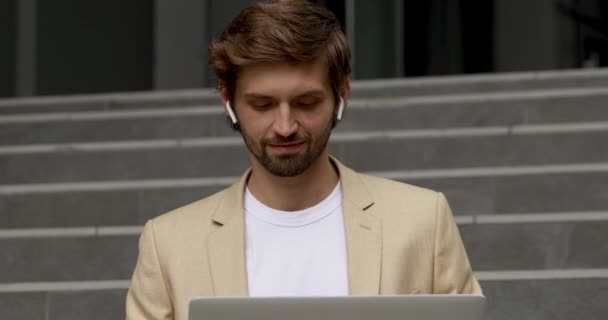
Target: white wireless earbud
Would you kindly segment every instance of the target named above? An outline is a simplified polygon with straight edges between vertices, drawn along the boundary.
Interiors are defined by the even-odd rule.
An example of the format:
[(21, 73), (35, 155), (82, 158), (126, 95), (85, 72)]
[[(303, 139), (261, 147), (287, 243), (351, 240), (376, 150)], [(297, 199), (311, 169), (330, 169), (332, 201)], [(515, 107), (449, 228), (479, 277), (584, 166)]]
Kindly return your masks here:
[(237, 119), (233, 110), (232, 109), (231, 104), (230, 106), (230, 101), (227, 101), (226, 106), (227, 111), (229, 116), (231, 119), (233, 123), (233, 124), (237, 124)]
[(341, 120), (344, 109), (344, 101), (342, 97), (340, 97), (339, 109), (338, 110), (337, 116), (337, 120)]

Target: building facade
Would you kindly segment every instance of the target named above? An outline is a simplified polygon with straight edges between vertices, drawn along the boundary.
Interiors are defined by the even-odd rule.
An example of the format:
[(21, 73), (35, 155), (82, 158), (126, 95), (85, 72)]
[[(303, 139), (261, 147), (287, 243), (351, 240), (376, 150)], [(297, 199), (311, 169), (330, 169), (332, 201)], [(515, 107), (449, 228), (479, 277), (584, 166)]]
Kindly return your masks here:
[[(0, 21), (5, 22), (0, 30), (0, 97), (78, 94), (85, 93), (213, 87), (215, 82), (208, 65), (208, 44), (243, 7), (256, 1), (250, 0), (126, 0), (83, 1), (77, 0), (6, 0), (0, 2)], [(362, 79), (574, 68), (608, 66), (608, 2), (599, 0), (441, 0), (417, 1), (387, 0), (316, 0), (334, 12), (342, 24), (352, 46), (354, 79)]]

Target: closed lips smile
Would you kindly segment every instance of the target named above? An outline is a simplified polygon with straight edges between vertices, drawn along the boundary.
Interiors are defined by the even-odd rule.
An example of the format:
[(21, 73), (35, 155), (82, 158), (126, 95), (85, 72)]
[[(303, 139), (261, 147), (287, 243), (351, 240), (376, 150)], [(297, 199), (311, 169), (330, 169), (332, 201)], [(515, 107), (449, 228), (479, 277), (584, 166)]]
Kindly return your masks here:
[(298, 143), (278, 144), (270, 144), (269, 146), (274, 150), (280, 152), (290, 152), (298, 150), (303, 144), (304, 146), (304, 142), (296, 142)]
[(303, 144), (305, 142), (296, 142), (298, 143), (281, 144), (271, 144), (272, 147), (282, 147), (284, 148), (296, 146)]

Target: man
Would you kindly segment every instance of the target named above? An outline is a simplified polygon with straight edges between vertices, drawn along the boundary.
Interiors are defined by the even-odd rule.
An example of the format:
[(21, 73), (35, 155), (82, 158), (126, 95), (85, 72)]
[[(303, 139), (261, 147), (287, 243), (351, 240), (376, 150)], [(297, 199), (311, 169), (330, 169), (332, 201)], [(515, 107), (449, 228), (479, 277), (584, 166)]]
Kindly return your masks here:
[(251, 167), (234, 185), (216, 194), (156, 218), (147, 223), (141, 236), (139, 257), (127, 299), (127, 319), (187, 319), (189, 300), (195, 296), (317, 296), (434, 293), (482, 293), (473, 273), (445, 197), (440, 193), (380, 178), (355, 173), (328, 154), (327, 144), (332, 129), (341, 117), (350, 89), (350, 49), (337, 21), (330, 12), (306, 1), (283, 1), (252, 6), (243, 10), (211, 46), (211, 62), (218, 76), (220, 95), (233, 128), (240, 132), (249, 151)]

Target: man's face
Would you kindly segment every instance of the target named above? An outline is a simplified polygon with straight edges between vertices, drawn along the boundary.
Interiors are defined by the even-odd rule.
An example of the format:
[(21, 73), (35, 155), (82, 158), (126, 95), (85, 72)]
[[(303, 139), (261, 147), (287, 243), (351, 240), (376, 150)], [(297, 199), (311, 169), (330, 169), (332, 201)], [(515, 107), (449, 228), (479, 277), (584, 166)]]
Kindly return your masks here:
[(305, 171), (327, 151), (327, 145), (335, 115), (334, 97), (329, 84), (326, 66), (322, 61), (295, 64), (259, 64), (243, 67), (239, 73), (234, 98), (231, 103), (238, 119), (242, 135), (252, 157), (252, 161), (256, 161), (272, 174), (283, 177), (297, 176)]

